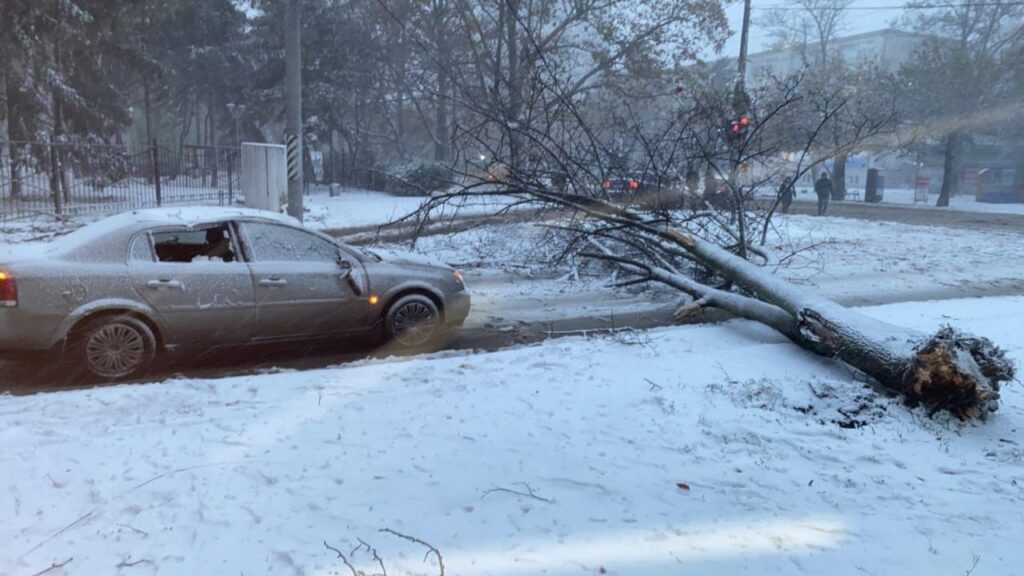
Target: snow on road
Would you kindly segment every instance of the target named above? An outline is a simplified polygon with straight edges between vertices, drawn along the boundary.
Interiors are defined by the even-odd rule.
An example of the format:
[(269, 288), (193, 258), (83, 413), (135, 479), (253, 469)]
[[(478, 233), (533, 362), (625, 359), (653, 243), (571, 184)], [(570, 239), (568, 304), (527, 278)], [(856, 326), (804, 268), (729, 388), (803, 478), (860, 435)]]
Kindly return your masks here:
[[(447, 575), (620, 574), (965, 574), (1017, 575), (1024, 560), (1019, 528), (1024, 524), (1024, 396), (1018, 384), (1005, 391), (1002, 409), (988, 424), (964, 424), (926, 415), (868, 391), (841, 365), (803, 352), (766, 328), (738, 320), (724, 325), (655, 330), (632, 338), (567, 339), (496, 353), (366, 361), (343, 368), (210, 380), (184, 380), (0, 399), (0, 542), (0, 573), (25, 576), (72, 559), (54, 574), (349, 574), (327, 543), (349, 555), (362, 539), (378, 550), (390, 574), (438, 574), (438, 568), (422, 547), (378, 531), (385, 527), (422, 539), (442, 551)], [(1024, 361), (1024, 297), (883, 306), (868, 314), (924, 330), (948, 322), (990, 336)], [(352, 554), (353, 563), (372, 573), (377, 567), (365, 549)]]

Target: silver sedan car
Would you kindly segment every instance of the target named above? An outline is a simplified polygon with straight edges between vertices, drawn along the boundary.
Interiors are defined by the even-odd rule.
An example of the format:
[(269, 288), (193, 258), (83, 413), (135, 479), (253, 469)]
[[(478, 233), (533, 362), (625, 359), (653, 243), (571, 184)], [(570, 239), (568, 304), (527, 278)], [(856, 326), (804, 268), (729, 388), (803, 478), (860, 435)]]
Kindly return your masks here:
[(135, 211), (101, 220), (44, 245), (0, 247), (0, 356), (15, 360), (48, 355), (85, 369), (92, 377), (113, 382), (143, 376), (159, 353), (176, 350), (332, 338), (353, 334), (384, 335), (399, 346), (415, 348), (427, 344), (447, 328), (461, 326), (469, 313), (470, 299), (459, 271), (413, 255), (390, 254), (355, 248), (301, 226), (296, 220), (274, 213), (234, 208), (197, 207)]

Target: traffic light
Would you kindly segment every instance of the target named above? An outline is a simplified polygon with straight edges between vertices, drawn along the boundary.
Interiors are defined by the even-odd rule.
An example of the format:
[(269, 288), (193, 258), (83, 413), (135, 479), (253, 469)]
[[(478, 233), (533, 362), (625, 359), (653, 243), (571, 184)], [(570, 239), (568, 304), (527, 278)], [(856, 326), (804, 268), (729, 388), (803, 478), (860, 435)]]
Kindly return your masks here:
[(749, 116), (743, 115), (732, 121), (730, 127), (730, 133), (734, 136), (739, 136), (745, 133), (751, 122)]

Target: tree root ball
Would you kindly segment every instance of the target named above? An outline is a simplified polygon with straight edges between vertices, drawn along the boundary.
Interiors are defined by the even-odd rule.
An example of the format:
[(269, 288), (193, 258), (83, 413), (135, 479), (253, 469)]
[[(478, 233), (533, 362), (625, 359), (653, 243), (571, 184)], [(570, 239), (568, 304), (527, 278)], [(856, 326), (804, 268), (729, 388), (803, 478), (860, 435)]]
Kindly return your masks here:
[(1015, 379), (1015, 367), (1002, 350), (987, 339), (962, 333), (951, 327), (945, 327), (917, 348), (910, 366), (905, 374), (903, 385), (904, 394), (910, 402), (923, 404), (932, 413), (942, 410), (947, 410), (962, 419), (983, 419), (990, 413), (998, 409), (999, 391), (1002, 383)]

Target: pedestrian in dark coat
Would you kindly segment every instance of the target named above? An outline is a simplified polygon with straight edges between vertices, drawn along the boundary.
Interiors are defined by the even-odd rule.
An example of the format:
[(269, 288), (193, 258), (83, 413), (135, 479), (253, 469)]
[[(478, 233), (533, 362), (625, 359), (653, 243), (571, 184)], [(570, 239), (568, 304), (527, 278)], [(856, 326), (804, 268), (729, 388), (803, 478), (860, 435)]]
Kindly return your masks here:
[(815, 189), (818, 199), (818, 216), (824, 216), (827, 210), (830, 197), (833, 189), (831, 180), (827, 172), (822, 172), (821, 176), (815, 183)]
[(778, 192), (779, 200), (783, 214), (787, 214), (795, 194), (791, 178), (787, 176), (783, 179)]
[(700, 208), (700, 199), (698, 194), (698, 190), (700, 182), (700, 177), (697, 171), (692, 166), (686, 171), (685, 180), (686, 196), (688, 197), (690, 206), (694, 211)]

